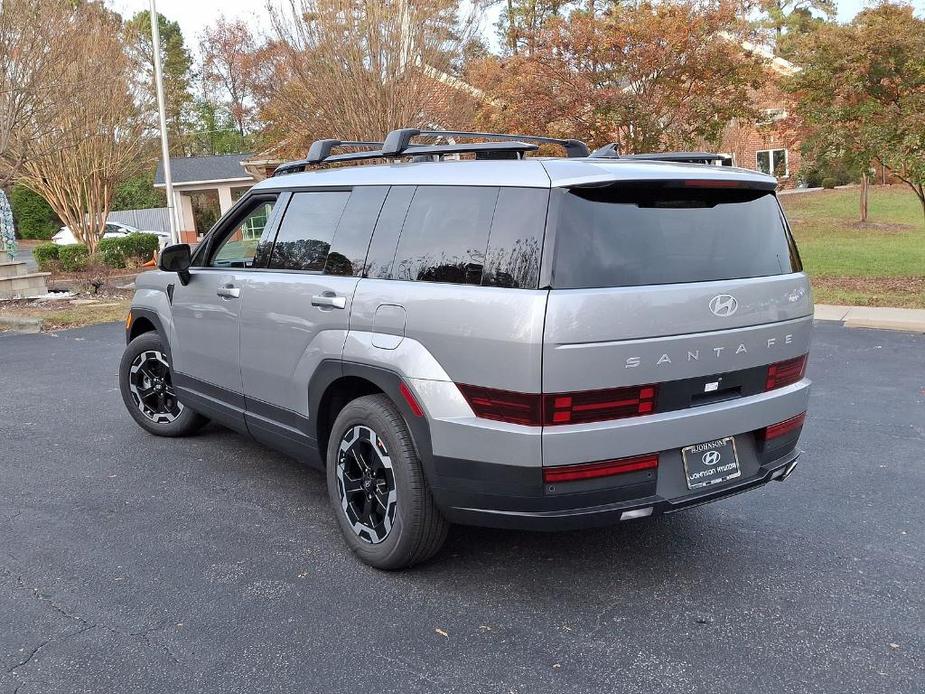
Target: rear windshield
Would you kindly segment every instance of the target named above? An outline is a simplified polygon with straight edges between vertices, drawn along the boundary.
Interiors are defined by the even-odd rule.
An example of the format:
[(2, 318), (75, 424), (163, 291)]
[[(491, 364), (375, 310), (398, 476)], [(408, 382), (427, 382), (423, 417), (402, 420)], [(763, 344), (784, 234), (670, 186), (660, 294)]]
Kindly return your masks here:
[(776, 275), (799, 271), (800, 263), (774, 194), (764, 190), (725, 188), (684, 187), (682, 182), (650, 182), (642, 185), (624, 183), (612, 186), (575, 188), (559, 191), (555, 254), (553, 266), (553, 286), (557, 288), (589, 288), (699, 282)]

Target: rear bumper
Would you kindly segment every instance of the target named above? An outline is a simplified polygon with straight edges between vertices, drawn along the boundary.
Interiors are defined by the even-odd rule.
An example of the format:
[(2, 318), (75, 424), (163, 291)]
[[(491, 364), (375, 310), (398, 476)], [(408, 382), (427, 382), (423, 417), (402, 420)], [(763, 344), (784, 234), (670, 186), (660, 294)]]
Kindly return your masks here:
[[(634, 518), (655, 516), (690, 508), (755, 489), (773, 480), (783, 481), (794, 471), (800, 455), (795, 438), (787, 452), (759, 466), (749, 475), (706, 492), (684, 494), (671, 498), (659, 494), (654, 479), (645, 479), (646, 474), (654, 478), (654, 473), (635, 473), (623, 476), (622, 486), (598, 493), (555, 496), (527, 497), (479, 492), (459, 487), (434, 491), (447, 519), (454, 523), (513, 529), (549, 531), (569, 530), (610, 525)], [(534, 487), (540, 479), (528, 483), (520, 472), (496, 470), (496, 476), (517, 474), (521, 483)], [(506, 485), (498, 478), (498, 485), (516, 493), (509, 479)], [(610, 499), (602, 503), (593, 502), (606, 497)]]

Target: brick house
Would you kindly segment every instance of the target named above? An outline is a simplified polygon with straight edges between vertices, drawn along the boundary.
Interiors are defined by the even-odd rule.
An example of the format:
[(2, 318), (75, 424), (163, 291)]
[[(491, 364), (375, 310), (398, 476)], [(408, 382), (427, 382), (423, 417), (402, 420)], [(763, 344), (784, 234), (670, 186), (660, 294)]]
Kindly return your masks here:
[(764, 48), (745, 43), (742, 48), (766, 57), (767, 82), (753, 94), (754, 103), (763, 116), (757, 123), (731, 122), (726, 126), (721, 151), (732, 156), (734, 165), (773, 174), (777, 177), (781, 188), (790, 188), (798, 186), (801, 161), (801, 142), (797, 124), (788, 109), (789, 97), (781, 90), (780, 79), (795, 74), (799, 68), (783, 58), (774, 56)]

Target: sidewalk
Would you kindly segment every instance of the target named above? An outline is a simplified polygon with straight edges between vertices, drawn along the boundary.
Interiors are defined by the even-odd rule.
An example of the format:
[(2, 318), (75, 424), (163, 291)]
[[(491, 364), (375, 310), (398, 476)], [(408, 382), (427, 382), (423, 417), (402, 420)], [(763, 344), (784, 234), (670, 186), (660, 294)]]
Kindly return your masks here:
[(814, 318), (818, 320), (843, 322), (846, 328), (873, 328), (925, 333), (925, 309), (910, 309), (877, 307), (845, 306), (816, 304)]

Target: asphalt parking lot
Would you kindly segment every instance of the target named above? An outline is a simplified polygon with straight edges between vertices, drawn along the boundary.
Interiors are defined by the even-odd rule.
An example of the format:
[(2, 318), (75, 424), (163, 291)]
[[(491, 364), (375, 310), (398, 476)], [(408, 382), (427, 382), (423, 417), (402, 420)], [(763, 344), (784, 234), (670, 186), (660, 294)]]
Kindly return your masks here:
[(925, 692), (925, 336), (818, 325), (809, 371), (815, 382), (800, 467), (788, 481), (669, 517), (584, 532), (537, 534), (456, 527), (436, 560), (409, 572), (385, 574), (361, 565), (345, 548), (330, 515), (322, 476), (215, 425), (190, 439), (156, 439), (144, 433), (125, 413), (117, 390), (116, 367), (122, 348), (121, 325), (105, 325), (47, 335), (0, 335), (0, 693), (109, 692), (748, 692)]

